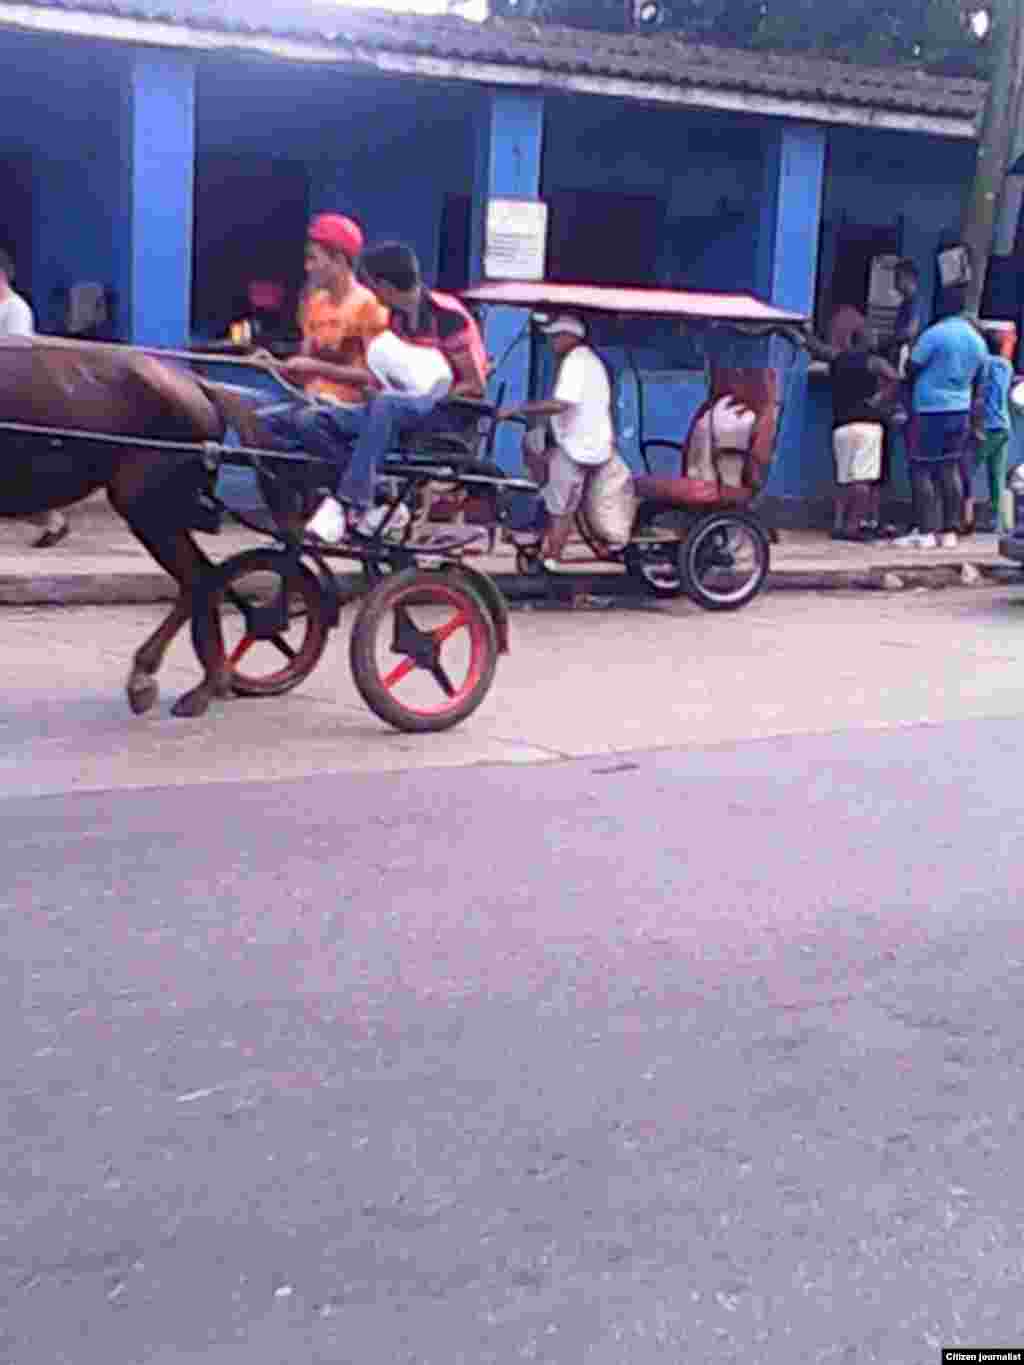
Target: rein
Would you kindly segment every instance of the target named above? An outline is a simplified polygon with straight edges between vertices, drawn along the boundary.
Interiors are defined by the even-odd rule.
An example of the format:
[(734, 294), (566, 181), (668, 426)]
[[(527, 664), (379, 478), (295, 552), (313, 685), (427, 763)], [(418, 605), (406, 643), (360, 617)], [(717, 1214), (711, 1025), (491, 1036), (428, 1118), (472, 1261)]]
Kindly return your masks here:
[(256, 357), (234, 356), (210, 353), (141, 346), (133, 344), (91, 341), (77, 342), (70, 339), (51, 339), (44, 336), (34, 335), (31, 339), (32, 349), (55, 352), (96, 350), (121, 354), (140, 354), (162, 359), (183, 361), (190, 364), (226, 365), (261, 371), (268, 374), (284, 389), (300, 398), (308, 398), (303, 389), (298, 388), (282, 377), (276, 363)]

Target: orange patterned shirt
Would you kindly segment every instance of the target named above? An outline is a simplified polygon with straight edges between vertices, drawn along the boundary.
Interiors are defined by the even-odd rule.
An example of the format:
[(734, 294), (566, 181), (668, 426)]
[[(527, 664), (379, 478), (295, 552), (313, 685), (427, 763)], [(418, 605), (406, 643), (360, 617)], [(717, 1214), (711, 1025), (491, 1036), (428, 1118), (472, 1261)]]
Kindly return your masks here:
[[(299, 323), (304, 339), (310, 342), (313, 355), (339, 365), (366, 367), (366, 348), (369, 342), (388, 327), (389, 314), (369, 290), (358, 284), (354, 284), (343, 300), (338, 304), (327, 290), (316, 290), (305, 298), (299, 307)], [(343, 402), (361, 402), (364, 396), (360, 389), (318, 377), (306, 384), (306, 393)]]

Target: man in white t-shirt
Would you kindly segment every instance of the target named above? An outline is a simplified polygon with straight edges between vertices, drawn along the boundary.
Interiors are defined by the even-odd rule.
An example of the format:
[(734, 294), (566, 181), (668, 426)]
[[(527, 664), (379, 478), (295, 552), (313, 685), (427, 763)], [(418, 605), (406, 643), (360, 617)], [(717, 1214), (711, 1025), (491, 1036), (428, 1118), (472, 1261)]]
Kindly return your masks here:
[[(15, 271), (14, 262), (7, 252), (0, 248), (0, 337), (9, 336), (31, 337), (34, 333), (34, 318), (32, 310), (27, 301), (12, 288)], [(66, 517), (59, 511), (52, 511), (25, 518), (28, 523), (41, 529), (42, 533), (34, 543), (34, 548), (50, 548), (66, 538), (70, 528)]]
[(548, 518), (542, 553), (546, 568), (556, 564), (565, 547), (590, 478), (616, 454), (611, 411), (611, 385), (605, 366), (596, 353), (586, 344), (586, 325), (578, 318), (562, 314), (540, 329), (549, 339), (559, 363), (554, 390), (550, 399), (527, 403), (499, 414), (549, 418), (555, 446), (551, 454), (542, 495)]
[(34, 331), (34, 320), (32, 310), (27, 301), (14, 291), (12, 286), (15, 272), (13, 260), (6, 251), (0, 250), (0, 336), (31, 336)]

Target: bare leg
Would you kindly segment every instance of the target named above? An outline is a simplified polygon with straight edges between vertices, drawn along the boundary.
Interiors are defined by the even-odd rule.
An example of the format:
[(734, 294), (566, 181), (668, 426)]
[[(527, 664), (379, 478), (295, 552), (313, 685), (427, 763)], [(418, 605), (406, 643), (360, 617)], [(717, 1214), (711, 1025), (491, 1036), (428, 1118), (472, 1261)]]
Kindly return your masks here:
[(958, 461), (952, 460), (942, 462), (937, 471), (942, 518), (941, 531), (946, 532), (957, 532), (964, 523), (973, 524), (973, 500), (971, 501), (972, 513), (969, 519), (965, 513), (966, 504), (963, 494), (963, 482), (961, 465)]
[(575, 517), (574, 512), (565, 515), (551, 518), (543, 542), (543, 557), (559, 560), (566, 547), (573, 528)]
[(858, 482), (848, 486), (847, 520), (846, 525), (849, 533), (856, 533), (867, 519), (870, 506), (870, 486), (862, 482)]

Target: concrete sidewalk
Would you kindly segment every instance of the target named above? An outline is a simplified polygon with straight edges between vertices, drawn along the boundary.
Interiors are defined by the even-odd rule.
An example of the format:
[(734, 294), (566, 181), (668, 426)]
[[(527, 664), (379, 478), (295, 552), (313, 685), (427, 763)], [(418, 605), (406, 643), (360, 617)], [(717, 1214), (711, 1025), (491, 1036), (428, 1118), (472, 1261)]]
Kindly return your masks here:
[[(45, 551), (30, 548), (37, 529), (24, 523), (0, 521), (0, 603), (14, 605), (138, 604), (173, 600), (174, 582), (158, 568), (109, 507), (103, 495), (97, 495), (69, 510), (73, 533), (58, 546)], [(903, 587), (952, 585), (958, 582), (1016, 581), (1021, 571), (999, 556), (996, 535), (978, 535), (947, 551), (896, 550), (884, 542), (864, 546), (835, 542), (821, 531), (784, 530), (773, 550), (769, 589), (823, 590), (879, 588), (896, 591)], [(214, 561), (264, 542), (252, 532), (229, 523), (219, 535), (196, 537)], [(515, 589), (514, 550), (501, 544), (495, 554), (475, 558), (470, 562), (497, 576), (503, 586)], [(589, 566), (594, 578), (622, 574), (615, 566)]]

